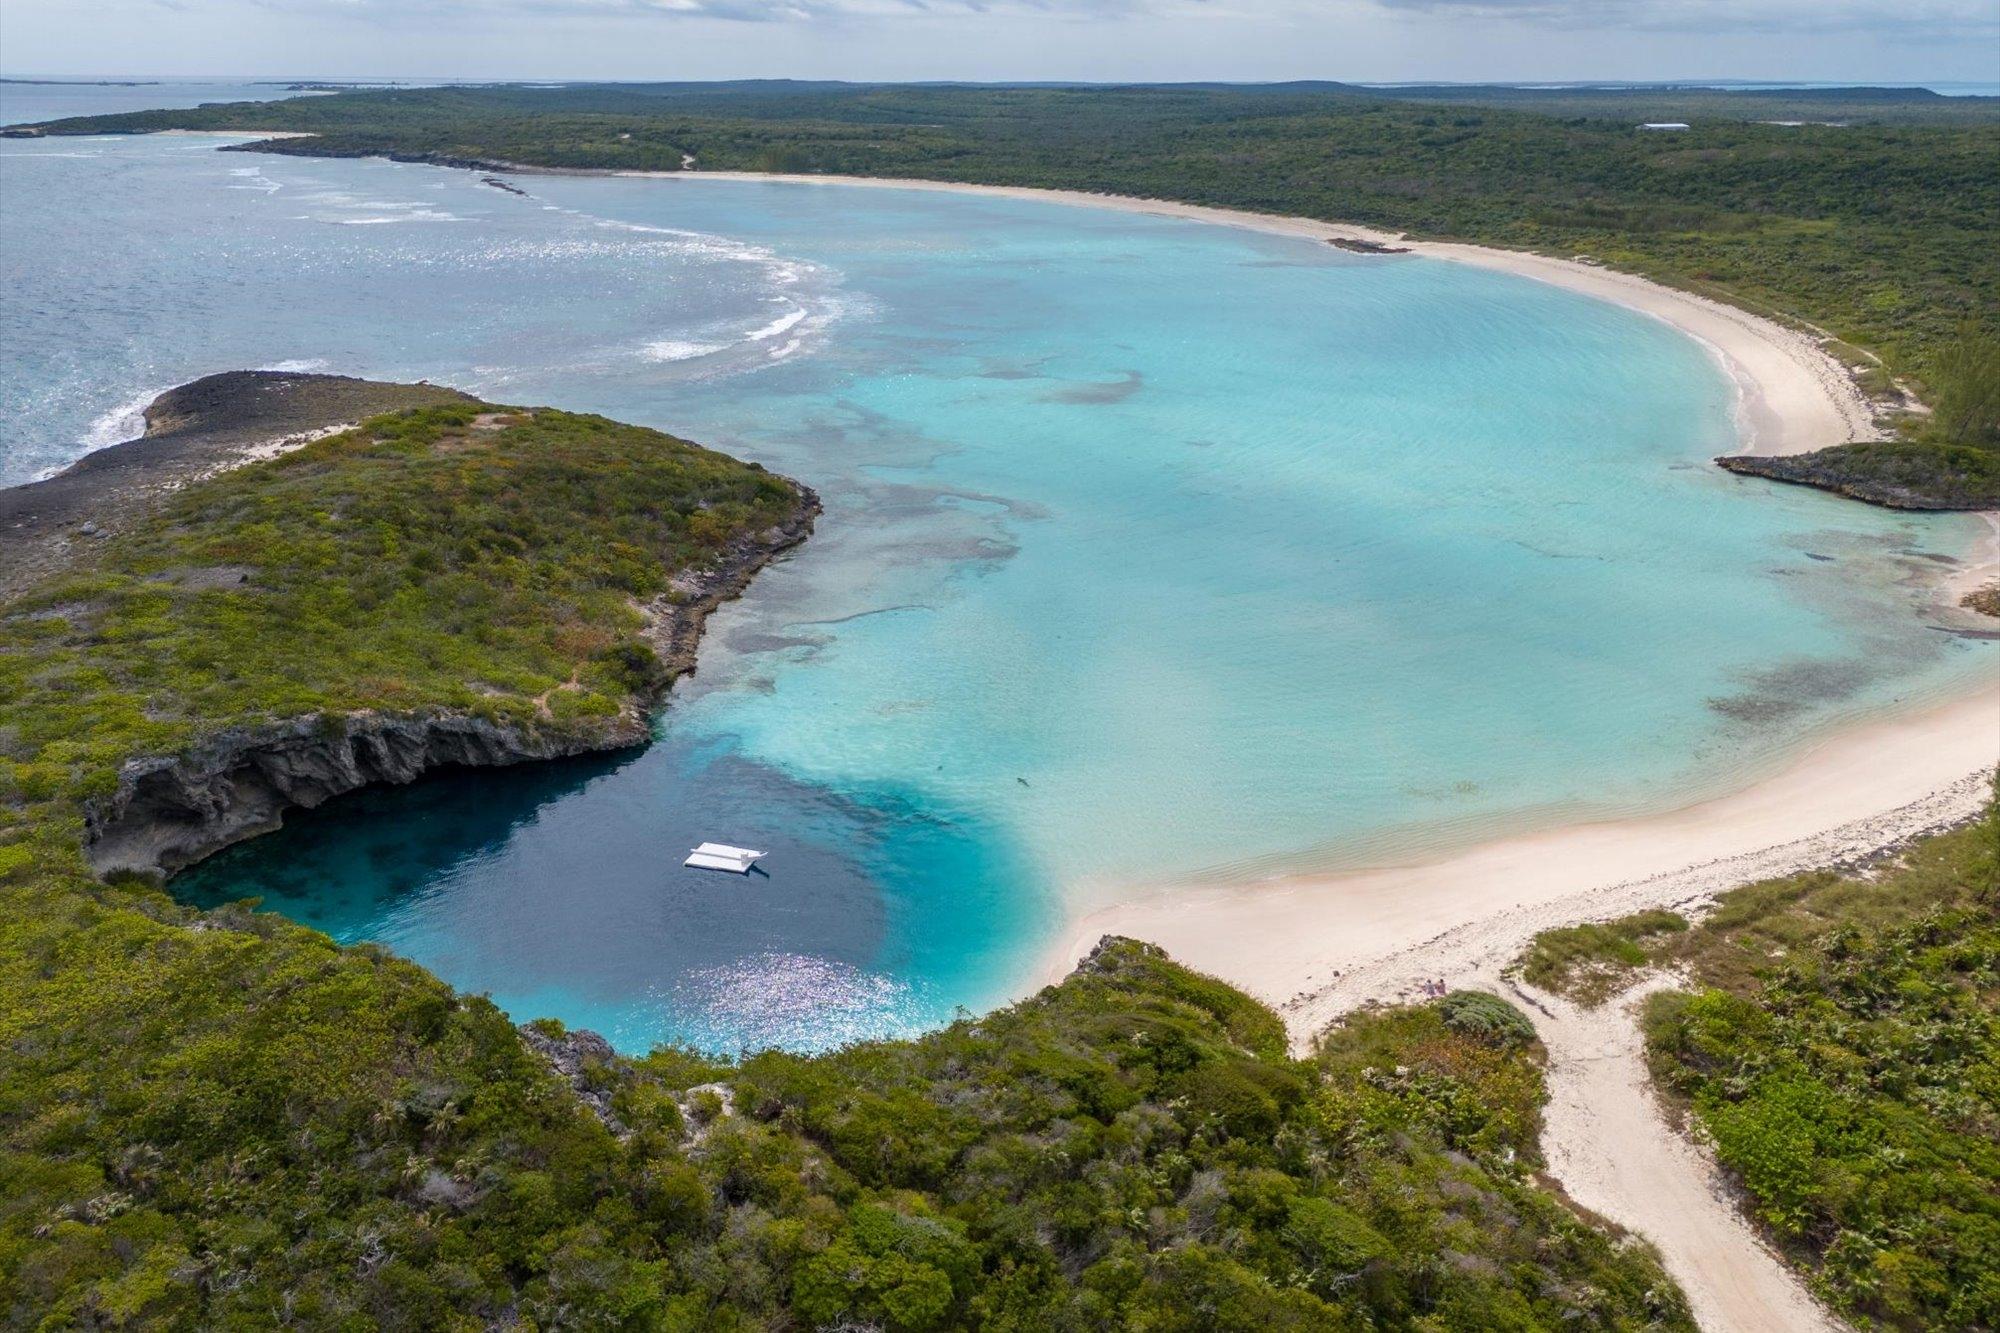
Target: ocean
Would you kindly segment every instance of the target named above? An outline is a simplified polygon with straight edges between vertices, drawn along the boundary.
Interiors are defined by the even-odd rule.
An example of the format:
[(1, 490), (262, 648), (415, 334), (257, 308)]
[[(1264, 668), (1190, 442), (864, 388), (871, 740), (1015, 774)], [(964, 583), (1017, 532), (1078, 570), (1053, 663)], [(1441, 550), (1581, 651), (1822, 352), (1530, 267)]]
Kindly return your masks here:
[[(657, 1043), (809, 1049), (923, 1028), (1017, 997), (1066, 916), (1156, 884), (1381, 863), (1524, 827), (1661, 810), (1744, 781), (1835, 726), (1946, 694), (1994, 665), (1996, 648), (1932, 626), (1925, 577), (1972, 540), (1971, 518), (1896, 514), (1719, 472), (1707, 460), (1735, 446), (1730, 384), (1703, 348), (1650, 318), (1528, 280), (1426, 259), (1348, 255), (1321, 244), (1201, 223), (1005, 198), (758, 182), (515, 176), (519, 195), (445, 168), (218, 152), (219, 136), (0, 141), (0, 481), (23, 482), (136, 431), (138, 409), (162, 388), (216, 370), (272, 365), (454, 384), (498, 401), (593, 411), (670, 430), (806, 480), (826, 499), (819, 533), (712, 620), (698, 673), (675, 691), (645, 752), (516, 771), (455, 774), (337, 802), (177, 877), (173, 890), (198, 904), (250, 897), (344, 940), (378, 940), (523, 1018), (550, 1014), (640, 1052)], [(769, 849), (768, 878), (683, 871), (679, 858), (704, 838)]]

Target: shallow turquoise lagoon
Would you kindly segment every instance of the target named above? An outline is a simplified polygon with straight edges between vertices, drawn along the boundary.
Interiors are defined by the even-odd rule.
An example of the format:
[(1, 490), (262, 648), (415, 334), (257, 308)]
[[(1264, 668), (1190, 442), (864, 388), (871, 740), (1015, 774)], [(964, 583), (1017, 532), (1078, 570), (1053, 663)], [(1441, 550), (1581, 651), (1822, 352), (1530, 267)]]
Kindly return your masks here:
[[(130, 404), (193, 373), (276, 362), (455, 383), (503, 401), (556, 403), (662, 426), (806, 479), (827, 501), (819, 535), (713, 620), (700, 673), (677, 692), (648, 751), (532, 772), (454, 776), (335, 804), (176, 880), (195, 902), (250, 896), (346, 940), (379, 939), (526, 1017), (549, 1012), (638, 1051), (657, 1041), (808, 1047), (927, 1026), (1018, 994), (1062, 915), (1145, 883), (1382, 861), (1517, 826), (1656, 809), (1741, 780), (1829, 726), (1946, 692), (1994, 665), (1994, 647), (1931, 626), (1921, 581), (1971, 537), (1968, 519), (1902, 516), (1721, 474), (1706, 459), (1734, 446), (1730, 387), (1702, 348), (1650, 319), (1520, 278), (1162, 218), (936, 193), (725, 182), (520, 177), (525, 199), (439, 169), (215, 154), (203, 140), (86, 141), (43, 163), (29, 210), (62, 217), (72, 243), (53, 249), (12, 204), (0, 214), (0, 275), (27, 295), (6, 309), (0, 466), (20, 478), (122, 432)], [(767, 880), (684, 872), (678, 857), (704, 837), (772, 849)]]

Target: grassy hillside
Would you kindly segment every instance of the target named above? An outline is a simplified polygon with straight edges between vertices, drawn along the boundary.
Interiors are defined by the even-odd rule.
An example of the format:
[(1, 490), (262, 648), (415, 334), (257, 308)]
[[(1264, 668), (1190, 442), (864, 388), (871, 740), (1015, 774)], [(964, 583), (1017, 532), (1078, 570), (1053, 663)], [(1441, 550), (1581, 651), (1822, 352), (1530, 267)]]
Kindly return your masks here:
[(805, 503), (791, 482), (645, 429), (550, 410), (494, 411), (462, 402), (376, 418), (355, 430), (179, 491), (147, 522), (108, 542), (79, 566), (30, 588), (0, 614), (0, 808), (0, 867), (52, 856), (77, 840), (83, 803), (111, 796), (126, 758), (180, 753), (223, 728), (293, 718), (447, 710), (531, 731), (580, 734), (603, 730), (661, 683), (665, 669), (643, 635), (639, 604), (666, 592), (677, 569), (713, 561), (730, 543), (788, 519)]
[(1646, 1015), (1649, 1053), (1659, 1082), (1691, 1115), (1745, 1190), (1757, 1218), (1836, 1308), (1872, 1326), (1914, 1329), (2000, 1327), (2000, 809), (1999, 803), (1974, 827), (1926, 840), (1887, 868), (1867, 875), (1821, 872), (1752, 885), (1722, 897), (1714, 912), (1695, 926), (1666, 912), (1544, 933), (1524, 961), (1525, 978), (1597, 1003), (1648, 967), (1670, 966), (1690, 977), (1694, 987), (1653, 997)]
[(25, 1328), (1140, 1329), (1690, 1328), (1678, 1295), (1649, 1256), (1583, 1224), (1532, 1183), (1541, 1076), (1523, 1020), (1476, 996), (1359, 1020), (1309, 1062), (1289, 1059), (1277, 1018), (1243, 996), (1131, 943), (1107, 944), (1067, 983), (1009, 1010), (915, 1041), (865, 1045), (818, 1059), (767, 1053), (732, 1064), (671, 1050), (634, 1063), (550, 1022), (523, 1033), (496, 1009), (373, 947), (348, 948), (242, 903), (200, 914), (140, 877), (93, 878), (79, 849), (86, 807), (116, 785), (122, 761), (301, 716), (338, 731), (356, 713), (475, 714), (526, 731), (585, 731), (635, 707), (664, 668), (639, 635), (635, 606), (806, 504), (785, 480), (666, 436), (593, 417), (462, 403), (384, 416), (280, 458), (186, 487), (71, 572), (0, 608), (0, 1325)]

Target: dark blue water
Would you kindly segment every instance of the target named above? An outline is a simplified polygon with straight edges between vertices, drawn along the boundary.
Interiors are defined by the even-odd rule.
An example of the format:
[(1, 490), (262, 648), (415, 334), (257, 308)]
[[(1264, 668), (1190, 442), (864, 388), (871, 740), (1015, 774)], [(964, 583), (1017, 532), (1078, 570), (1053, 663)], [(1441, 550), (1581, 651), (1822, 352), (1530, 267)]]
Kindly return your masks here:
[[(253, 887), (266, 906), (346, 940), (375, 939), (450, 976), (483, 978), (497, 1001), (514, 1014), (557, 1014), (633, 1050), (667, 1041), (726, 1051), (775, 1045), (809, 1049), (929, 1024), (959, 996), (987, 994), (996, 983), (989, 943), (1046, 928), (1047, 900), (1020, 891), (1023, 869), (1009, 858), (1007, 833), (974, 816), (892, 789), (834, 791), (795, 781), (715, 743), (691, 743), (669, 729), (645, 752), (491, 772), (449, 774), (402, 789), (373, 789), (314, 814), (294, 815), (284, 835), (240, 845), (177, 878), (176, 895), (205, 907), (236, 899)], [(744, 877), (682, 868), (686, 848), (705, 839), (745, 839), (770, 853), (759, 873)]]

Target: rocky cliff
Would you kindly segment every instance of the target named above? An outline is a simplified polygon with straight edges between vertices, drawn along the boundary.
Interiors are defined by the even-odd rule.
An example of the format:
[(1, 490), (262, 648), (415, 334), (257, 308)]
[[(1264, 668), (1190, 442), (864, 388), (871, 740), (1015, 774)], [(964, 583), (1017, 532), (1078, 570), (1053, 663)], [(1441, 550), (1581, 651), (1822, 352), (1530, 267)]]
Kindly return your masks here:
[(494, 766), (561, 757), (643, 742), (647, 733), (642, 713), (633, 710), (597, 727), (564, 731), (520, 728), (463, 715), (314, 717), (221, 731), (180, 756), (135, 759), (123, 766), (116, 793), (86, 809), (86, 855), (98, 874), (119, 870), (175, 870), (227, 845), (278, 827), (287, 808), (309, 808), (372, 783), (407, 783), (435, 769), (450, 766)]

